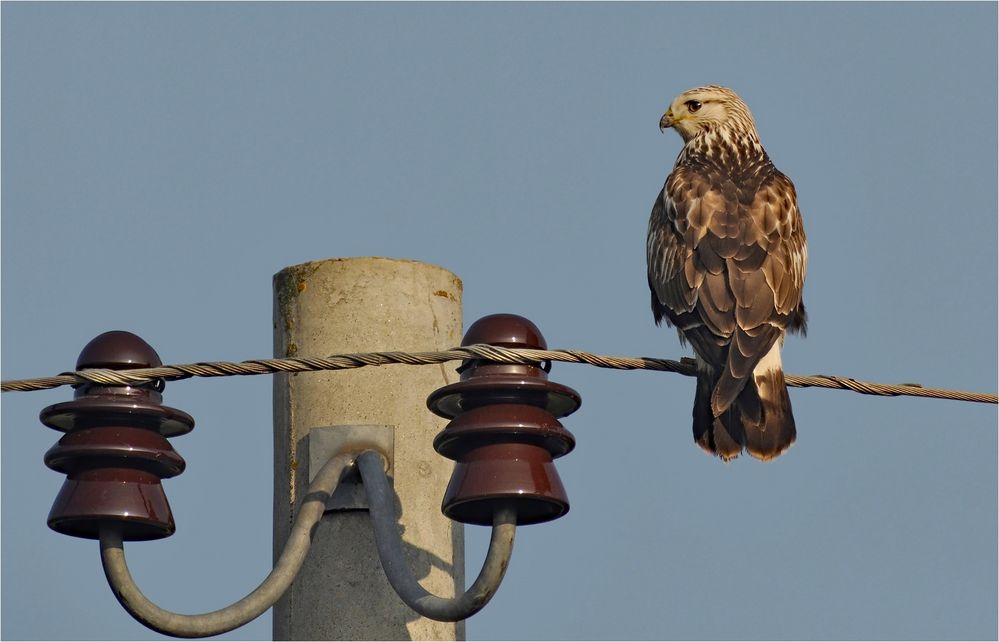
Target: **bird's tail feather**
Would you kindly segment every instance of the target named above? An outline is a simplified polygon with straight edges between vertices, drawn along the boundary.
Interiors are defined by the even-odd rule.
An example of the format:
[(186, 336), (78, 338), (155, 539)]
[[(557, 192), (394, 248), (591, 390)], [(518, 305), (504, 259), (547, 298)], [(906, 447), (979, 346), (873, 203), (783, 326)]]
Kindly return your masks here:
[(754, 372), (731, 405), (719, 415), (713, 415), (711, 401), (718, 378), (707, 372), (699, 372), (693, 415), (693, 432), (696, 443), (706, 451), (728, 461), (738, 456), (744, 448), (754, 458), (766, 461), (777, 457), (789, 448), (795, 441), (796, 429), (782, 369), (778, 368)]
[(796, 439), (796, 427), (792, 412), (790, 400), (782, 370), (780, 368), (762, 372), (755, 372), (752, 381), (748, 383), (738, 402), (743, 408), (754, 403), (759, 404), (760, 412), (758, 420), (754, 421), (745, 417), (746, 449), (752, 457), (766, 461), (776, 458), (790, 447)]

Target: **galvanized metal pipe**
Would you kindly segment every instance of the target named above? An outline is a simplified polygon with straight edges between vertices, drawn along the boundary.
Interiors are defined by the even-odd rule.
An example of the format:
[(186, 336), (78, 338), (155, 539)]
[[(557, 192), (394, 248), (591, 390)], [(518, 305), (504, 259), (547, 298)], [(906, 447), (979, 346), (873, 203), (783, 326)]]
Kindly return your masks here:
[(401, 538), (394, 510), (393, 492), (387, 481), (383, 459), (379, 453), (368, 450), (358, 456), (356, 463), (360, 471), (369, 503), (369, 511), (381, 564), (392, 587), (407, 605), (422, 616), (439, 621), (453, 622), (465, 619), (481, 610), (494, 595), (505, 574), (512, 552), (516, 526), (516, 512), (510, 507), (503, 507), (495, 513), (488, 553), (480, 573), (470, 588), (456, 598), (441, 598), (426, 591), (412, 574), (405, 560)]
[(256, 618), (273, 605), (289, 587), (299, 572), (309, 550), (314, 530), (323, 515), (326, 501), (336, 488), (345, 470), (353, 464), (354, 454), (332, 457), (323, 467), (310, 485), (305, 499), (296, 517), (283, 552), (269, 575), (254, 591), (230, 606), (208, 613), (196, 615), (184, 615), (165, 610), (152, 603), (138, 588), (128, 569), (125, 559), (121, 530), (110, 523), (100, 529), (100, 543), (102, 562), (106, 577), (117, 599), (132, 616), (147, 627), (167, 635), (186, 638), (206, 637), (226, 632), (243, 625)]

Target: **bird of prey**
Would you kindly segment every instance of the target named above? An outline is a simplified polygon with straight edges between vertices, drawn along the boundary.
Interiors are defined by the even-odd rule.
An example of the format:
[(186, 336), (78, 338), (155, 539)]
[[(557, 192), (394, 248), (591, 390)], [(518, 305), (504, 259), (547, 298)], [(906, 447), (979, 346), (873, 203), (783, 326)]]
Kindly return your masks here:
[(697, 386), (693, 414), (694, 441), (703, 449), (729, 462), (744, 450), (757, 459), (773, 460), (795, 441), (796, 431), (779, 355), (786, 331), (806, 333), (806, 312), (801, 298), (807, 263), (806, 239), (793, 183), (774, 166), (761, 144), (751, 112), (738, 95), (728, 88), (712, 85), (689, 90), (678, 95), (660, 121), (660, 129), (674, 128), (685, 143), (651, 211), (647, 243), (647, 265), (653, 315), (658, 326), (664, 319), (677, 329), (682, 345), (689, 341), (697, 356)]

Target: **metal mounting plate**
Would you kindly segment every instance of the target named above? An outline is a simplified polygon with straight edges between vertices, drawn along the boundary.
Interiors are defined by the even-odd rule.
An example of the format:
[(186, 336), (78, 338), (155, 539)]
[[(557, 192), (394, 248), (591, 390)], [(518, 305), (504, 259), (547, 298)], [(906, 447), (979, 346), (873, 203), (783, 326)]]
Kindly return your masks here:
[[(359, 453), (365, 450), (374, 450), (384, 455), (387, 465), (387, 474), (391, 484), (394, 467), (394, 425), (338, 425), (311, 428), (307, 437), (309, 458), (308, 474), (310, 483), (329, 459), (337, 455), (347, 453)], [(326, 511), (357, 510), (368, 510), (368, 501), (356, 467), (347, 472), (335, 491), (326, 503)]]

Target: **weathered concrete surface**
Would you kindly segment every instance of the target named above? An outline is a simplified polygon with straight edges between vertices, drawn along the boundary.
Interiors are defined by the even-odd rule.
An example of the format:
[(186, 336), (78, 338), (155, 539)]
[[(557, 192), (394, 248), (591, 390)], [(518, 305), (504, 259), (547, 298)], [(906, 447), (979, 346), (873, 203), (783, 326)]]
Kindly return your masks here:
[[(453, 464), (433, 451), (432, 439), (446, 424), (426, 410), (425, 398), (432, 390), (458, 380), (453, 363), (431, 366), (394, 365), (330, 372), (276, 375), (274, 391), (275, 455), (274, 533), (275, 560), (288, 536), (294, 513), (307, 486), (308, 456), (305, 438), (311, 427), (353, 424), (395, 424), (394, 484), (401, 503), (401, 523), (410, 566), (427, 590), (448, 598), (464, 588), (463, 529), (440, 514), (440, 504)], [(462, 324), (462, 282), (444, 268), (412, 261), (372, 257), (316, 261), (286, 268), (274, 276), (274, 353), (276, 357), (324, 356), (336, 353), (396, 350), (426, 352), (460, 345)], [(393, 592), (381, 569), (366, 512), (340, 512), (324, 516), (301, 574), (273, 611), (273, 638), (331, 640), (370, 639), (463, 640), (464, 624), (440, 623), (416, 616)]]

